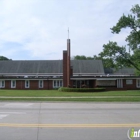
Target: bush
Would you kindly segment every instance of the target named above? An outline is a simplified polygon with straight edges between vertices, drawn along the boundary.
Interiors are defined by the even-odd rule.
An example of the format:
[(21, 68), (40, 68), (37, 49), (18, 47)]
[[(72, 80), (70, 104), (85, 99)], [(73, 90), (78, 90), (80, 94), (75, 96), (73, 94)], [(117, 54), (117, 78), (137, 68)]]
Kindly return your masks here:
[(62, 87), (58, 89), (58, 91), (71, 92), (101, 92), (107, 90), (104, 88), (72, 88)]

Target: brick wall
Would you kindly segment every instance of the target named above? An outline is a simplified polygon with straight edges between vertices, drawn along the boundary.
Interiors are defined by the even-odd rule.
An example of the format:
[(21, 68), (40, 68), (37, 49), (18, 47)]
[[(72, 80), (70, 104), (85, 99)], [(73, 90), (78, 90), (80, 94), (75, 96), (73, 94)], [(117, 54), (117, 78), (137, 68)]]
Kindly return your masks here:
[(25, 81), (23, 80), (17, 80), (16, 83), (16, 89), (25, 89)]
[(11, 80), (6, 80), (5, 83), (5, 88), (3, 89), (14, 89), (12, 90), (16, 89), (20, 89), (18, 90), (23, 89), (29, 90), (28, 89), (34, 90), (39, 89), (41, 90), (42, 89), (46, 90), (44, 89), (53, 89), (53, 81), (51, 80), (42, 80), (44, 81), (43, 86), (43, 88), (39, 88), (39, 80), (28, 80), (30, 81), (30, 85), (29, 88), (25, 88), (25, 80), (16, 80), (16, 88), (11, 88)]
[(67, 39), (67, 86), (71, 85), (70, 84), (70, 68), (71, 70), (70, 65), (70, 39)]
[(67, 51), (63, 51), (63, 87), (67, 87), (68, 83), (67, 85)]
[(51, 80), (47, 81), (47, 89), (53, 89), (53, 82), (54, 81)]
[(39, 83), (38, 82), (40, 81), (36, 80), (30, 80), (30, 89), (39, 89)]
[(11, 81), (10, 80), (6, 80), (5, 83), (5, 88), (7, 89), (11, 89)]
[(123, 87), (129, 90), (130, 89), (131, 90), (132, 89), (136, 89), (137, 88), (136, 85), (136, 79), (129, 79), (132, 80), (132, 84), (127, 84), (127, 79), (124, 79), (123, 82)]
[(127, 79), (123, 79), (123, 88), (117, 88), (117, 80), (116, 83), (116, 87), (106, 87), (106, 90), (112, 91), (113, 90), (134, 90), (138, 89), (136, 86), (136, 79), (129, 79), (132, 80), (132, 84), (127, 84), (126, 80), (127, 82)]

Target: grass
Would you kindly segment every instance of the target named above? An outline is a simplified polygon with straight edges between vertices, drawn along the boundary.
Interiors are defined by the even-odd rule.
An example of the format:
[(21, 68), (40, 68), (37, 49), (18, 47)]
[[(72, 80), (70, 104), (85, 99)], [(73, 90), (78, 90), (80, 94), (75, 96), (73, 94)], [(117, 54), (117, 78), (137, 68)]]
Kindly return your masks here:
[(0, 90), (0, 96), (17, 97), (57, 97), (55, 96), (60, 97), (76, 97), (80, 96), (84, 97), (89, 96), (140, 96), (140, 90), (136, 90), (120, 91), (114, 91), (98, 92), (91, 92), (93, 93), (86, 92), (88, 93), (82, 92), (83, 93), (75, 92), (60, 92), (57, 90)]
[(25, 98), (27, 99), (23, 98), (0, 98), (0, 101), (58, 101), (67, 102), (65, 101), (70, 102), (140, 102), (140, 98), (134, 97), (130, 98)]
[[(140, 102), (140, 90), (136, 90), (120, 91), (115, 91), (97, 92), (88, 93), (70, 92), (60, 92), (56, 90), (0, 90), (0, 101), (74, 101), (79, 102), (77, 101), (88, 102)], [(39, 97), (37, 98), (22, 98), (24, 97)], [(65, 98), (60, 98), (61, 97), (67, 97)], [(43, 98), (46, 97), (48, 98)], [(56, 98), (51, 98), (54, 97)], [(72, 97), (74, 98), (69, 98)], [(59, 98), (57, 98), (58, 96)], [(11, 97), (13, 98), (10, 98)], [(17, 97), (19, 98), (16, 98)], [(83, 98), (80, 98), (81, 97)], [(96, 98), (97, 97), (99, 98)]]

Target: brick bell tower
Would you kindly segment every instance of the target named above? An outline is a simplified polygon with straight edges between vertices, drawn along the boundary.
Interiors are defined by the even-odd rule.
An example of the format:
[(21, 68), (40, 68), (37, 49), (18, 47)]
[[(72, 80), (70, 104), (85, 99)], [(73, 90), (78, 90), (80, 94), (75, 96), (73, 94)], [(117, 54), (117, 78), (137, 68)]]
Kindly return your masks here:
[(70, 43), (69, 34), (69, 30), (68, 28), (68, 33), (67, 46), (67, 50), (64, 50), (63, 53), (63, 87), (69, 87), (70, 85), (70, 81), (71, 69), (70, 65), (71, 67), (70, 60)]
[(70, 86), (70, 39), (67, 39), (67, 85)]

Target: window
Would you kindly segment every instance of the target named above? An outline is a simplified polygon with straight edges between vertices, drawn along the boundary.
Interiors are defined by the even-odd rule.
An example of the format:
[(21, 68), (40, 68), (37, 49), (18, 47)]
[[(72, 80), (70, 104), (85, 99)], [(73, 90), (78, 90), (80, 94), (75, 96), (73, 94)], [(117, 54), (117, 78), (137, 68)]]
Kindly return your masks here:
[(5, 88), (5, 81), (3, 80), (1, 81), (0, 82), (0, 88)]
[(117, 88), (123, 88), (123, 79), (117, 79)]
[(140, 79), (137, 79), (137, 88), (140, 88)]
[(64, 86), (62, 85), (62, 81), (60, 81), (60, 87)]
[(53, 81), (53, 87), (56, 87), (56, 81)]
[(61, 81), (57, 81), (57, 87), (59, 87), (59, 82)]
[(63, 81), (61, 80), (54, 80), (53, 83), (53, 88), (58, 88), (63, 86)]
[(43, 80), (39, 80), (39, 88), (43, 88)]
[(129, 79), (127, 81), (126, 79), (126, 84), (129, 85), (133, 84), (133, 80)]
[(15, 80), (11, 80), (11, 88), (16, 88), (16, 81)]
[(115, 80), (97, 80), (96, 83), (97, 86), (115, 86)]
[(25, 88), (29, 88), (30, 87), (30, 83), (29, 80), (25, 80)]

